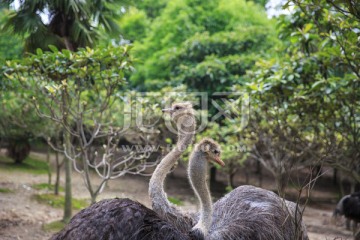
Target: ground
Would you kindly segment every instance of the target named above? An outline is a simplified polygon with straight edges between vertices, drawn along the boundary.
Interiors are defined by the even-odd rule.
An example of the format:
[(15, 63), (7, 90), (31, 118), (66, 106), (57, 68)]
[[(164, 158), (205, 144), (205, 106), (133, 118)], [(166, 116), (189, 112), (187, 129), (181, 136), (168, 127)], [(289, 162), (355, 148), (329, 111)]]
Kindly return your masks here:
[[(54, 233), (45, 231), (43, 229), (44, 224), (61, 219), (63, 214), (62, 210), (38, 203), (32, 198), (33, 194), (40, 192), (30, 187), (34, 184), (47, 182), (48, 178), (46, 174), (32, 174), (25, 172), (14, 172), (4, 171), (0, 166), (0, 188), (6, 188), (12, 191), (4, 194), (0, 192), (0, 239), (5, 240), (19, 240), (23, 239), (30, 240), (38, 240), (47, 239)], [(318, 200), (310, 203), (306, 208), (304, 216), (304, 220), (309, 233), (310, 240), (339, 240), (352, 239), (351, 231), (346, 231), (343, 220), (335, 222), (332, 216), (332, 212), (335, 206), (335, 203), (320, 201), (322, 198), (327, 199), (330, 194), (325, 190), (317, 189), (312, 192), (311, 197)], [(147, 192), (149, 177), (135, 176), (126, 176), (110, 182), (98, 199), (118, 197), (127, 197), (138, 201), (149, 207), (150, 203)], [(183, 166), (179, 166), (168, 178), (166, 189), (168, 195), (173, 196), (181, 200), (183, 204), (181, 207), (186, 210), (193, 211), (197, 211), (196, 201), (186, 179), (186, 173)], [(78, 198), (89, 198), (88, 193), (79, 174), (74, 173), (73, 178), (73, 197)], [(221, 196), (222, 193), (213, 189), (215, 197)], [(271, 186), (272, 182), (263, 180), (263, 185)], [(32, 153), (37, 157), (44, 157), (40, 154)], [(221, 175), (218, 180), (222, 180)]]

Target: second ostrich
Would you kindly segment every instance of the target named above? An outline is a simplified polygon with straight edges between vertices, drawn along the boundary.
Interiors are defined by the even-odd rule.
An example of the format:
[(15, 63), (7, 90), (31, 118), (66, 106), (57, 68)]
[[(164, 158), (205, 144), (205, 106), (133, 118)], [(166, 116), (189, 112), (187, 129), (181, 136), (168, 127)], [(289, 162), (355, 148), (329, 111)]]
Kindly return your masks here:
[(224, 164), (220, 159), (220, 146), (214, 141), (210, 139), (203, 139), (195, 148), (190, 158), (188, 175), (192, 186), (200, 203), (200, 214), (198, 223), (192, 229), (193, 235), (198, 236), (203, 236), (207, 239), (231, 239), (254, 240), (266, 239), (269, 240), (303, 240), (308, 239), (305, 227), (300, 218), (296, 218), (297, 206), (293, 203), (289, 202), (279, 197), (274, 193), (263, 189), (251, 186), (242, 186), (235, 189), (229, 193), (212, 205), (211, 196), (206, 182), (207, 172), (207, 166), (209, 161), (214, 161), (222, 165)]

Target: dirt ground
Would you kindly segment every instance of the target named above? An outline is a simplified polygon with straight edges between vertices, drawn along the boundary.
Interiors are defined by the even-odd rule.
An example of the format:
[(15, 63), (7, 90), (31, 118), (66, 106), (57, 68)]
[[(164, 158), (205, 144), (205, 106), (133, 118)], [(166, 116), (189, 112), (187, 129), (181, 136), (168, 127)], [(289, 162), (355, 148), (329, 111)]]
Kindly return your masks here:
[[(63, 214), (62, 209), (58, 209), (38, 203), (32, 198), (33, 194), (40, 192), (30, 187), (34, 184), (41, 183), (45, 183), (49, 180), (46, 174), (36, 175), (23, 172), (8, 172), (0, 168), (0, 188), (7, 188), (13, 191), (10, 193), (0, 193), (0, 240), (40, 240), (47, 239), (54, 233), (44, 231), (42, 226), (46, 223), (61, 219)], [(332, 212), (336, 203), (315, 203), (311, 202), (306, 208), (304, 216), (304, 220), (309, 233), (310, 240), (340, 240), (353, 239), (351, 232), (345, 229), (344, 219), (340, 219), (336, 223), (332, 217)], [(149, 177), (135, 176), (126, 176), (110, 182), (98, 199), (121, 197), (127, 197), (138, 201), (149, 207), (150, 203), (147, 192)], [(186, 179), (186, 175), (184, 167), (180, 166), (168, 177), (166, 188), (168, 195), (181, 199), (184, 204), (182, 208), (187, 211), (197, 211), (196, 201)], [(89, 198), (88, 194), (80, 174), (74, 173), (73, 178), (73, 197), (78, 198)], [(316, 189), (312, 193), (312, 198), (316, 199), (327, 198), (328, 194), (332, 196), (329, 192)], [(271, 187), (272, 182), (263, 180), (263, 185)], [(215, 188), (214, 197), (220, 197), (223, 193), (217, 192)], [(35, 154), (37, 158), (40, 154)], [(222, 180), (220, 175), (218, 179)]]

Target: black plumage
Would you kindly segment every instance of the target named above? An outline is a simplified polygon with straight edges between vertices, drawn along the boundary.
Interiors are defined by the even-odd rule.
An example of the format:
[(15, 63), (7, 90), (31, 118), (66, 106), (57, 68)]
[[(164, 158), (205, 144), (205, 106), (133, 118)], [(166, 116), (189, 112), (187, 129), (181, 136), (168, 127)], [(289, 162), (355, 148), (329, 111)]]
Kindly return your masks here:
[(76, 214), (65, 228), (51, 238), (51, 240), (137, 240), (156, 240), (160, 239), (177, 240), (185, 240), (192, 239), (191, 235), (180, 231), (170, 223), (162, 219), (153, 211), (138, 202), (125, 198), (124, 199), (117, 198), (113, 199), (108, 199), (100, 201), (92, 205)]
[(360, 192), (357, 192), (353, 193), (344, 199), (342, 203), (343, 213), (345, 217), (352, 220), (356, 222), (360, 222)]

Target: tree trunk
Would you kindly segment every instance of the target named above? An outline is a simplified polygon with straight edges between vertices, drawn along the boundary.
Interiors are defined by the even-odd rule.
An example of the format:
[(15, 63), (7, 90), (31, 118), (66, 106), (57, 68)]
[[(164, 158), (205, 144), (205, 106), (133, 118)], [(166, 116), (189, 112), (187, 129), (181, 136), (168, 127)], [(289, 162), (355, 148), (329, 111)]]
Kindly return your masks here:
[(257, 165), (257, 169), (256, 173), (258, 174), (259, 187), (262, 187), (263, 178), (262, 171), (262, 166), (258, 160)]
[[(54, 193), (55, 195), (59, 195), (59, 190), (60, 178), (60, 174), (62, 163), (59, 163), (59, 157), (58, 152), (55, 152), (56, 168), (56, 179), (54, 185)], [(65, 161), (64, 159), (63, 162)]]
[(48, 167), (48, 186), (49, 190), (50, 190), (52, 179), (51, 165), (50, 162), (50, 147), (51, 146), (47, 145), (47, 149), (46, 160)]
[(234, 172), (230, 172), (229, 174), (228, 172), (228, 186), (232, 187), (230, 188), (233, 189), (235, 188), (234, 182), (234, 178), (235, 174)]
[(351, 193), (355, 192), (355, 188), (356, 184), (353, 180), (351, 180), (350, 187), (350, 193)]
[(244, 173), (245, 177), (245, 181), (246, 185), (249, 185), (250, 180), (250, 176), (248, 171), (245, 171), (245, 175)]
[(91, 204), (97, 203), (96, 202), (97, 194), (91, 194)]
[(342, 174), (340, 170), (339, 175), (339, 181), (338, 181), (340, 193), (341, 195), (339, 196), (344, 196), (345, 194), (345, 193), (343, 185)]
[[(71, 181), (72, 169), (72, 164), (71, 159), (70, 159), (66, 157), (64, 160), (65, 168), (65, 196), (64, 213), (63, 220), (66, 224), (67, 223), (69, 222), (72, 216), (72, 188), (71, 184), (72, 180)], [(62, 103), (63, 107), (62, 111), (63, 117), (63, 122), (65, 126), (71, 126), (68, 122), (68, 115), (69, 113), (67, 112), (68, 106), (68, 95), (66, 89), (65, 89), (62, 94)], [(71, 136), (69, 132), (64, 128), (63, 131), (63, 137), (66, 149), (69, 153), (70, 155), (71, 143)]]
[[(66, 158), (64, 159), (65, 169), (65, 195), (64, 214), (63, 220), (66, 224), (67, 223), (69, 222), (72, 216), (72, 188), (71, 184), (72, 180), (71, 181), (72, 169), (72, 163), (70, 159)], [(67, 132), (64, 133), (64, 138), (67, 149), (70, 149), (70, 134)]]
[(337, 176), (338, 170), (335, 168), (333, 168), (333, 185), (336, 186), (337, 184)]
[(257, 160), (256, 165), (256, 172), (254, 173), (259, 174), (263, 173), (262, 172), (262, 166), (259, 160), (258, 162)]
[(73, 52), (75, 51), (75, 49), (74, 45), (68, 37), (63, 37), (64, 42), (66, 49), (67, 49)]
[(278, 193), (279, 196), (284, 197), (285, 195), (285, 191), (287, 184), (287, 179), (286, 174), (281, 173), (276, 176), (276, 182)]
[[(87, 162), (88, 158), (88, 155), (84, 152), (81, 160), (82, 160), (83, 168), (83, 176), (86, 183), (86, 186), (90, 194), (92, 204), (96, 202), (96, 198), (98, 194), (93, 190), (93, 188), (90, 175), (90, 171), (89, 166)], [(85, 151), (87, 150), (83, 150)]]
[(210, 169), (210, 184), (214, 183), (216, 182), (216, 178), (217, 168), (212, 166)]

